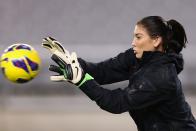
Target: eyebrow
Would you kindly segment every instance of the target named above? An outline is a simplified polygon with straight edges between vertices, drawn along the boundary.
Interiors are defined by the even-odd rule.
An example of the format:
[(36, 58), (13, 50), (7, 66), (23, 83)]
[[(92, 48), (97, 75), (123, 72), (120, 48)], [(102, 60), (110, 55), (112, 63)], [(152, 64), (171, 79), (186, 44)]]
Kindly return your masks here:
[(137, 36), (142, 35), (143, 37), (143, 34), (141, 33), (137, 33), (133, 35)]

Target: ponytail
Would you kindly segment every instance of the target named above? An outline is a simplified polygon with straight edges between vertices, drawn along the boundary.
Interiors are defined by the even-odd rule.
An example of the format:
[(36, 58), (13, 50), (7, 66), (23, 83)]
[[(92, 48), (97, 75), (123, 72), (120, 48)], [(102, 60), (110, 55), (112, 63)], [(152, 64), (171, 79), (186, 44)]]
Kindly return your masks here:
[(166, 22), (166, 26), (168, 31), (167, 30), (167, 35), (166, 40), (167, 38), (166, 42), (167, 41), (164, 46), (165, 51), (168, 52), (174, 52), (178, 54), (179, 53), (183, 50), (182, 49), (186, 47), (187, 39), (185, 31), (183, 27), (180, 23), (175, 20), (170, 20)]

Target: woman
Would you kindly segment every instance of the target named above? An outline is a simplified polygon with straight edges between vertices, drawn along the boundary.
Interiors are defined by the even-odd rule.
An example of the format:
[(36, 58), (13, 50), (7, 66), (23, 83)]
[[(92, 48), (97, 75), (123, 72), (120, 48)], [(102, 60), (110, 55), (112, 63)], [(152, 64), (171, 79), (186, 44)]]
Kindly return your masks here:
[[(59, 76), (52, 76), (51, 80), (55, 81), (66, 80), (78, 86), (89, 98), (97, 103), (102, 109), (112, 113), (122, 113), (128, 111), (135, 122), (139, 131), (196, 131), (196, 121), (191, 112), (191, 108), (186, 101), (183, 93), (181, 83), (177, 75), (183, 70), (183, 59), (180, 53), (186, 45), (187, 41), (186, 35), (183, 26), (175, 20), (166, 21), (159, 16), (150, 16), (144, 18), (137, 22), (134, 32), (134, 37), (132, 43), (133, 48), (131, 48), (113, 58), (107, 60), (99, 63), (89, 63), (80, 58), (78, 60), (75, 52), (70, 55), (68, 51), (63, 49), (59, 42), (52, 38), (48, 37), (43, 40), (43, 46), (50, 50), (53, 53), (52, 58), (59, 66), (51, 65), (49, 69), (51, 71), (58, 72)], [(122, 81), (125, 80), (129, 80), (129, 85), (123, 89), (119, 88), (114, 90), (103, 89), (100, 85)]]

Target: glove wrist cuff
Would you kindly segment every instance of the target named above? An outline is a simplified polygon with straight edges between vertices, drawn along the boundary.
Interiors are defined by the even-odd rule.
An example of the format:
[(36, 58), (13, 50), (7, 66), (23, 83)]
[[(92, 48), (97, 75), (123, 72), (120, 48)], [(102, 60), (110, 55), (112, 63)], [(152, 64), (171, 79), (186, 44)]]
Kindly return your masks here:
[(87, 73), (84, 75), (84, 77), (81, 82), (80, 81), (78, 85), (77, 83), (78, 87), (79, 87), (85, 83), (86, 81), (94, 79), (92, 76)]

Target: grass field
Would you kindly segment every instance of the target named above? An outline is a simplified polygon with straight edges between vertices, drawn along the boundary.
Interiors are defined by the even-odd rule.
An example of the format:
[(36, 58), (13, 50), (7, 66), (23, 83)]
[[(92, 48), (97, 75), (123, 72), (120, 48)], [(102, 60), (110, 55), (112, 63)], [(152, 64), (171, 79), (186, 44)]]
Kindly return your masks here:
[[(79, 97), (5, 97), (3, 102), (1, 98), (0, 125), (0, 131), (121, 131), (135, 131), (137, 130), (135, 125), (128, 113), (118, 114), (111, 114), (100, 109), (95, 103), (90, 100), (85, 96), (81, 96)], [(196, 96), (187, 96), (187, 100), (190, 104), (193, 111), (195, 117), (196, 115)]]

